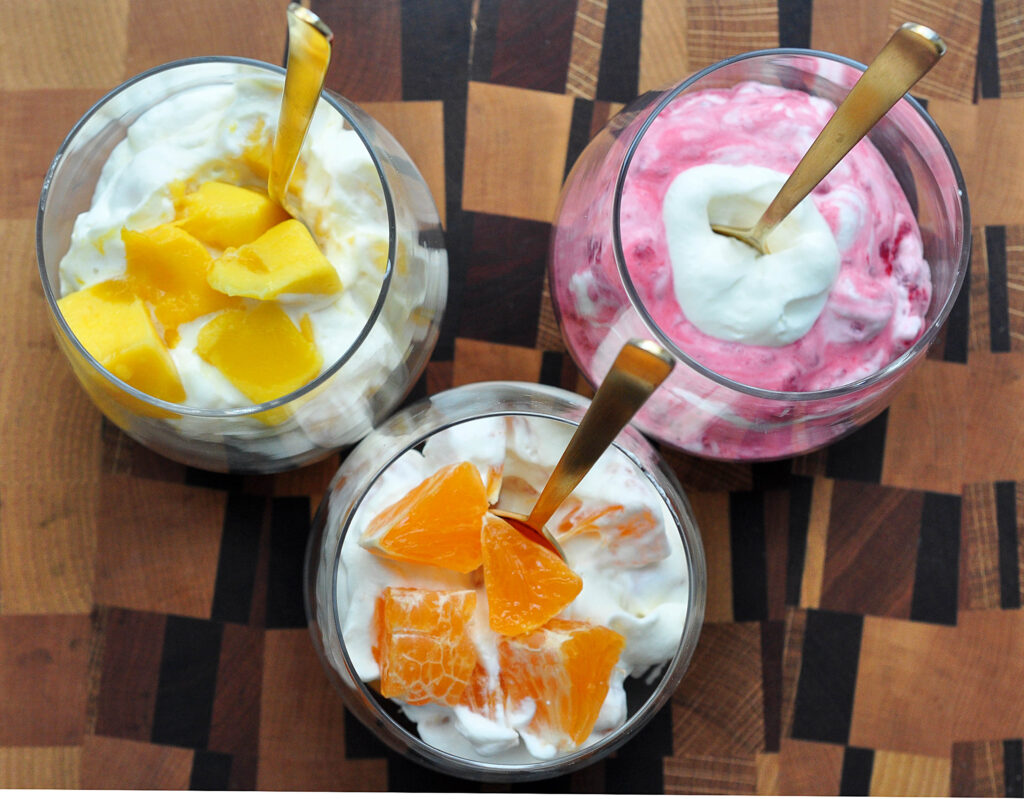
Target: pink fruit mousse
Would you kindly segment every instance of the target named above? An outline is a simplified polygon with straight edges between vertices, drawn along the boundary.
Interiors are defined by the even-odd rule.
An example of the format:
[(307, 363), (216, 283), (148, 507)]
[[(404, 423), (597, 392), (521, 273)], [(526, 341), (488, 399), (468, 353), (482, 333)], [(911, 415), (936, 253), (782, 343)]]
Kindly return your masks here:
[[(923, 332), (931, 295), (930, 273), (914, 214), (890, 167), (870, 141), (862, 140), (769, 239), (771, 255), (755, 258), (744, 244), (710, 232), (710, 223), (752, 224), (835, 110), (831, 103), (802, 92), (748, 81), (728, 89), (710, 89), (682, 95), (661, 111), (644, 135), (632, 159), (621, 199), (620, 224), (623, 255), (638, 297), (657, 326), (688, 355), (712, 371), (745, 385), (776, 391), (807, 392), (845, 385), (878, 371), (906, 351)], [(634, 325), (623, 312), (621, 281), (609, 242), (560, 252), (556, 234), (553, 269), (572, 273), (553, 282), (563, 330), (576, 357), (585, 368), (601, 360), (601, 345), (619, 320)], [(823, 219), (834, 243), (821, 243), (835, 252), (834, 265), (816, 260), (822, 250), (793, 255), (791, 244), (801, 236), (799, 214), (811, 226)]]

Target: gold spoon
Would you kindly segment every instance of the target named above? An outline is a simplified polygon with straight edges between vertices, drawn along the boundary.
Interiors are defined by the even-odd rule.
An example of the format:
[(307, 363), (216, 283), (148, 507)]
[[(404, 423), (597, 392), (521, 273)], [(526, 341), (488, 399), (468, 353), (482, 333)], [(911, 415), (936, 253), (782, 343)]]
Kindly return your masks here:
[(881, 118), (943, 55), (947, 48), (940, 36), (931, 29), (917, 23), (904, 23), (893, 35), (852, 88), (755, 225), (748, 228), (712, 224), (711, 228), (717, 233), (737, 238), (763, 254), (769, 252), (765, 241), (774, 229), (818, 184)]
[(332, 32), (315, 13), (293, 1), (287, 8), (288, 30), (288, 49), (285, 80), (281, 109), (274, 139), (268, 182), (268, 194), (290, 213), (287, 202), (287, 190), (296, 166), (300, 149), (307, 132), (323, 87), (331, 52)]
[(545, 528), (546, 522), (579, 483), (618, 434), (671, 371), (675, 362), (670, 354), (654, 342), (634, 339), (624, 345), (606, 376), (528, 515), (492, 508), (491, 512), (507, 520), (521, 532), (549, 548), (565, 560), (565, 555), (555, 538)]

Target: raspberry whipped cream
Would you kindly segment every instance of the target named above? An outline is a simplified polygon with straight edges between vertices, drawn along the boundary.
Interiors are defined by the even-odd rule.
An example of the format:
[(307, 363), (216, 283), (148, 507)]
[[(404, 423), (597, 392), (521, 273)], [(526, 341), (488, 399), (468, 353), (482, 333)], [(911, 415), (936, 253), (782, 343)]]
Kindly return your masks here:
[[(680, 96), (654, 119), (634, 154), (622, 195), (620, 222), (624, 259), (640, 300), (660, 329), (691, 357), (713, 371), (746, 385), (777, 391), (813, 391), (847, 384), (877, 371), (906, 351), (922, 333), (931, 295), (930, 275), (913, 211), (886, 161), (869, 141), (863, 139), (769, 238), (770, 254), (759, 257), (742, 242), (711, 232), (710, 223), (749, 225), (755, 221), (835, 110), (829, 101), (798, 91), (747, 81), (730, 89), (710, 89)], [(581, 263), (558, 300), (577, 357), (593, 361), (609, 328), (614, 327), (621, 308), (602, 284), (620, 279), (609, 251), (590, 263)]]

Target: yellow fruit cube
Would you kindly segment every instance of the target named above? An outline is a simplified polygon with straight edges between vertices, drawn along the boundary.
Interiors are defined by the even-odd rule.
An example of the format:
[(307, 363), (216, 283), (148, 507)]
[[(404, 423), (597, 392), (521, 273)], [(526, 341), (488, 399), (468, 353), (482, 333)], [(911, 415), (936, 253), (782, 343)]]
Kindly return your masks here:
[(196, 351), (202, 358), (217, 368), (244, 394), (256, 403), (270, 401), (300, 388), (319, 375), (322, 359), (312, 339), (312, 330), (306, 317), (301, 332), (282, 309), (274, 303), (262, 303), (252, 309), (227, 311), (215, 317), (201, 328), (198, 335)]
[(290, 218), (287, 212), (265, 194), (255, 190), (217, 181), (211, 181), (201, 185), (197, 190), (186, 195), (182, 202), (182, 217), (177, 223), (180, 227), (211, 247), (222, 249), (241, 246), (253, 241), (272, 227)]
[(299, 221), (290, 219), (275, 226), (251, 243), (228, 251), (215, 260), (208, 274), (208, 281), (213, 288), (229, 295), (265, 300), (274, 299), (283, 294), (331, 294), (341, 291), (342, 285), (334, 267), (322, 253), (306, 227)]
[(188, 233), (170, 223), (144, 231), (122, 230), (121, 236), (125, 246), (127, 265), (127, 283), (131, 291), (151, 306), (157, 320), (163, 328), (164, 339), (170, 347), (178, 341), (177, 326), (212, 312), (240, 306), (242, 301), (214, 290), (207, 282), (207, 272), (214, 261), (201, 242)]
[(60, 310), (74, 334), (89, 353), (112, 374), (140, 391), (166, 401), (178, 403), (184, 402), (186, 395), (177, 371), (142, 301), (133, 294), (125, 281), (109, 280), (64, 296), (57, 302)]

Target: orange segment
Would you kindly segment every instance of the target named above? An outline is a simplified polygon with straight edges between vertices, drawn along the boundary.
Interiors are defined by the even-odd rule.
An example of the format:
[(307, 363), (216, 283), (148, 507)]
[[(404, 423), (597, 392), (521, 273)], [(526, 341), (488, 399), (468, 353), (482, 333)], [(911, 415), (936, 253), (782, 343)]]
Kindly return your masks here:
[(498, 719), (504, 705), (504, 695), (499, 677), (490, 675), (478, 661), (471, 675), (467, 686), (459, 703), (475, 713), (489, 719), (494, 720)]
[(361, 546), (378, 555), (400, 561), (438, 566), (466, 574), (479, 567), (482, 561), (481, 546), (481, 524), (488, 507), (485, 488), (477, 467), (467, 461), (442, 468), (421, 483), (404, 497), (383, 510), (369, 523), (360, 540)]
[(537, 710), (526, 729), (563, 749), (581, 745), (591, 733), (609, 688), (609, 678), (625, 645), (624, 637), (610, 629), (582, 622), (553, 620), (545, 626), (526, 635), (499, 641), (498, 649), (503, 683), (510, 707), (534, 699)]
[(490, 627), (502, 635), (515, 636), (536, 629), (552, 618), (571, 602), (582, 590), (582, 580), (557, 555), (521, 534), (503, 519), (487, 513), (482, 532), (484, 581), (489, 608)]
[(376, 621), (377, 643), (374, 652), (381, 670), (380, 691), (383, 696), (402, 700), (415, 706), (434, 701), (447, 705), (459, 703), (477, 663), (476, 651), (470, 636), (471, 621), (476, 605), (476, 591), (436, 591), (423, 589), (387, 587), (378, 601)]
[(585, 503), (575, 497), (570, 497), (563, 505), (550, 527), (560, 542), (579, 535), (599, 535), (608, 560), (627, 568), (639, 567), (662, 560), (670, 554), (669, 544), (661, 520), (647, 506), (627, 507), (621, 504)]

